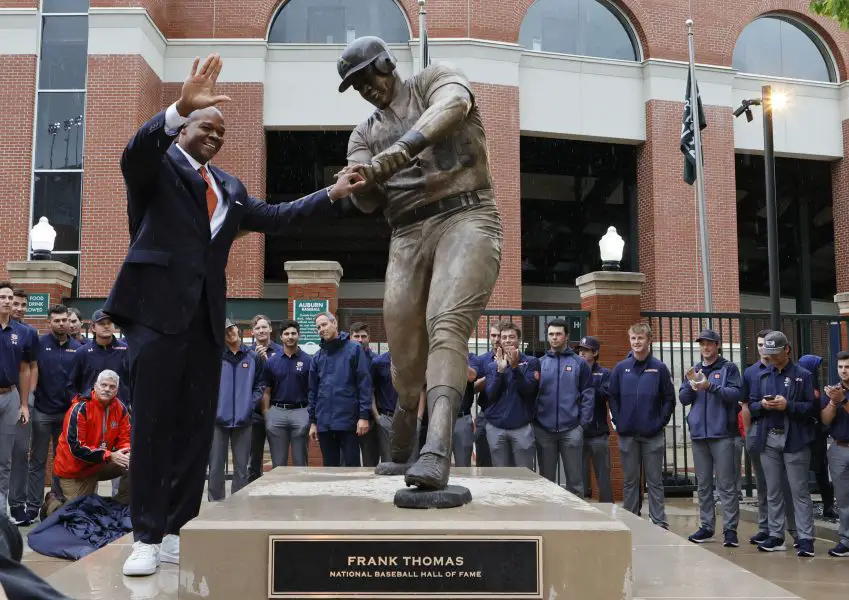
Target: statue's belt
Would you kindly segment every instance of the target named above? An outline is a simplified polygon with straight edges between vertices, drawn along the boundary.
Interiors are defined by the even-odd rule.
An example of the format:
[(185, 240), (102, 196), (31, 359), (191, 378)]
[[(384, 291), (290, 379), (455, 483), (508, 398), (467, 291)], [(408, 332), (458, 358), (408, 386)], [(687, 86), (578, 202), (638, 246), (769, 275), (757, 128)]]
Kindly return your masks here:
[(415, 208), (404, 212), (393, 219), (390, 224), (393, 229), (410, 225), (440, 214), (466, 207), (478, 205), (483, 201), (478, 191), (471, 191), (444, 198), (436, 202)]

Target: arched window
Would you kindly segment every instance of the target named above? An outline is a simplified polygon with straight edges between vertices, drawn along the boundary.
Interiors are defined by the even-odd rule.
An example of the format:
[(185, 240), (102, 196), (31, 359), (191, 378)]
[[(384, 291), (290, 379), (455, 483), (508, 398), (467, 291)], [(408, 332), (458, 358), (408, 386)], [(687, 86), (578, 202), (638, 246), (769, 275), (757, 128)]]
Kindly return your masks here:
[(737, 40), (732, 59), (732, 67), (739, 71), (753, 74), (819, 81), (836, 81), (834, 66), (824, 44), (815, 34), (799, 23), (783, 16), (772, 15), (759, 18), (748, 24)]
[(630, 25), (624, 15), (607, 0), (537, 0), (528, 10), (521, 26), (519, 44), (531, 50), (625, 60), (639, 60), (640, 56), (638, 43)]
[(394, 0), (289, 0), (280, 9), (273, 20), (269, 34), (269, 43), (278, 43), (345, 44), (358, 37), (369, 35), (378, 36), (388, 43), (404, 43), (409, 41), (410, 33), (408, 24), (402, 11)]

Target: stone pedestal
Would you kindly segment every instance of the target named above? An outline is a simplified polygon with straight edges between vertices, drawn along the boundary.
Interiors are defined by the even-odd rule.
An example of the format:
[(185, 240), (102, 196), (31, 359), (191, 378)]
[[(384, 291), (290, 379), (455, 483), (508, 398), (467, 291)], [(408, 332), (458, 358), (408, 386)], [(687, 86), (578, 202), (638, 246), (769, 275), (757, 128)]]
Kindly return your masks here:
[(180, 599), (231, 600), (235, 598), (524, 598), (577, 598), (597, 600), (628, 600), (632, 597), (631, 534), (627, 526), (527, 469), (461, 468), (452, 470), (451, 483), (470, 488), (474, 501), (460, 508), (419, 510), (397, 508), (392, 504), (395, 491), (404, 484), (401, 477), (379, 477), (369, 469), (277, 468), (222, 503), (209, 507), (181, 530)]
[[(844, 293), (839, 293), (834, 296), (834, 301), (838, 306), (839, 314), (844, 315), (849, 314), (849, 292), (842, 292)], [(841, 323), (840, 327), (841, 331), (841, 348), (846, 348), (849, 343), (849, 330), (848, 332), (846, 323)]]
[(284, 266), (288, 279), (288, 303), (289, 313), (294, 319), (294, 299), (329, 300), (329, 310), (334, 313), (338, 310), (338, 289), (343, 273), (340, 263), (333, 261), (286, 261)]
[[(50, 261), (13, 261), (7, 262), (6, 267), (10, 277), (10, 281), (17, 287), (24, 289), (28, 294), (49, 294), (49, 304), (61, 304), (64, 298), (70, 297), (74, 279), (78, 273), (74, 267), (58, 261), (48, 260)], [(27, 323), (39, 329), (40, 333), (46, 333), (48, 319), (44, 318), (25, 319)]]
[[(630, 326), (640, 321), (641, 292), (642, 286), (646, 279), (643, 273), (609, 271), (601, 271), (587, 274), (576, 279), (576, 284), (581, 294), (581, 309), (590, 313), (587, 325), (587, 334), (597, 338), (601, 344), (599, 363), (608, 368), (612, 368), (617, 362), (625, 358), (630, 348), (627, 331)], [(611, 477), (615, 500), (621, 500), (623, 485), (617, 433), (612, 432), (609, 439), (611, 459)], [(592, 474), (592, 485), (594, 497), (598, 500), (598, 487)]]

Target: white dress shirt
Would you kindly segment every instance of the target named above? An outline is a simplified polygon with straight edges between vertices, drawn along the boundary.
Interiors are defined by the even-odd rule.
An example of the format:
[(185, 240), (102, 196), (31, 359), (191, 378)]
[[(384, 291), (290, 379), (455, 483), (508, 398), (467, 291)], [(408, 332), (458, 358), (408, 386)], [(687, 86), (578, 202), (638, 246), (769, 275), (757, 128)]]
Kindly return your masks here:
[[(221, 228), (225, 220), (229, 206), (225, 200), (219, 187), (209, 168), (207, 162), (207, 174), (212, 188), (218, 199), (217, 205), (210, 221), (211, 238), (214, 238)], [(166, 109), (165, 120), (165, 130), (167, 134), (173, 135), (188, 121), (177, 112), (176, 102)], [(177, 143), (176, 146), (185, 157), (191, 166), (197, 171), (199, 176), (202, 165), (190, 155)]]

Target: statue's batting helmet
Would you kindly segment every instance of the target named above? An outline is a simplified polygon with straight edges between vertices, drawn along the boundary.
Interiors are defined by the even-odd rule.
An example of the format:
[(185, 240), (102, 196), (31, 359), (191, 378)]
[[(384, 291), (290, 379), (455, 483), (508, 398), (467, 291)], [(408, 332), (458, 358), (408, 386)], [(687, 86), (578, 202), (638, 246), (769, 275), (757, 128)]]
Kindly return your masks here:
[(385, 43), (382, 39), (371, 36), (366, 36), (355, 39), (345, 49), (337, 62), (337, 68), (342, 81), (339, 87), (339, 92), (343, 92), (350, 87), (354, 75), (372, 63), (381, 73), (388, 74), (396, 68), (396, 62)]

